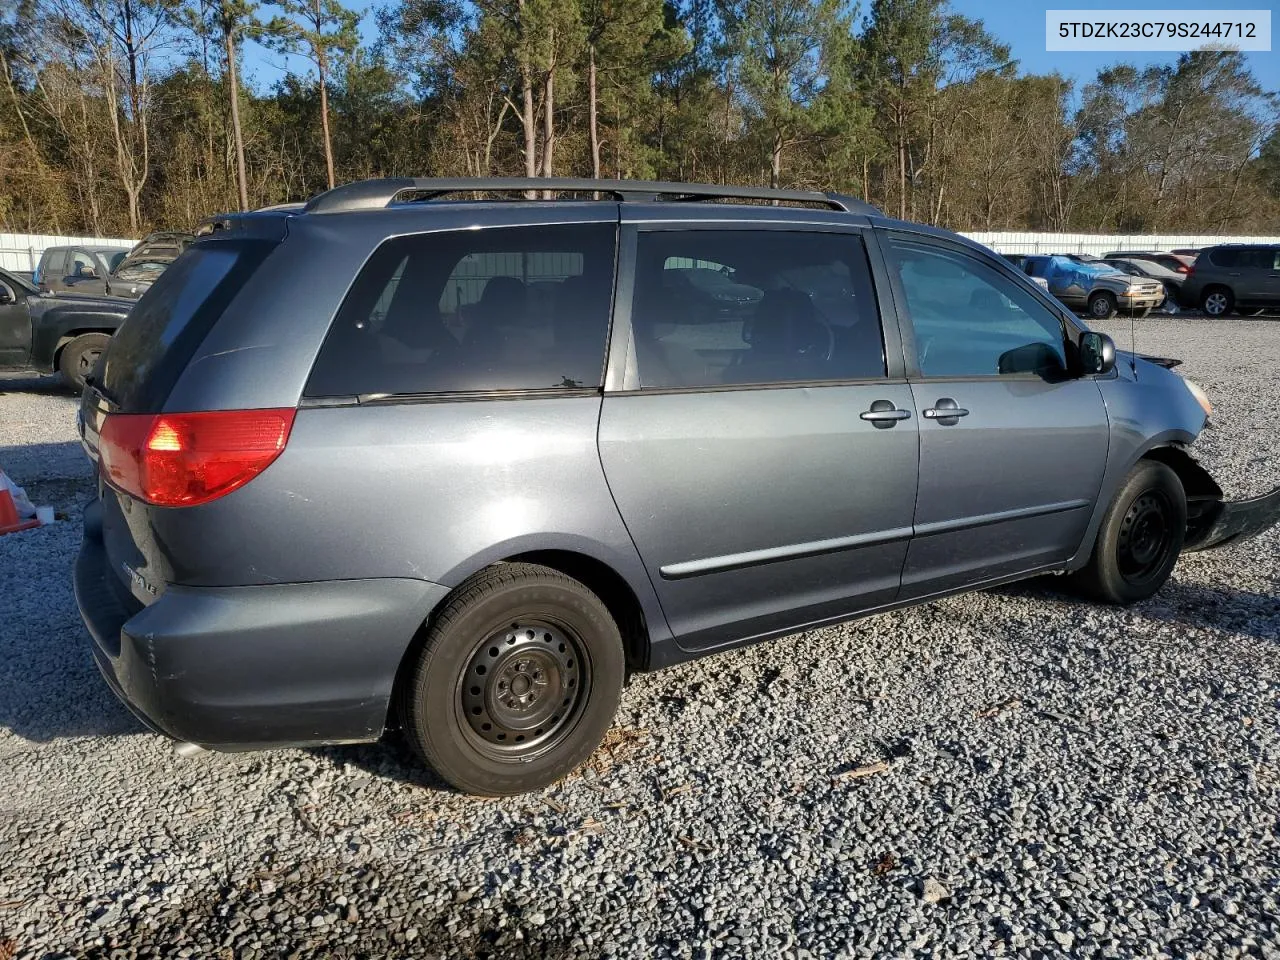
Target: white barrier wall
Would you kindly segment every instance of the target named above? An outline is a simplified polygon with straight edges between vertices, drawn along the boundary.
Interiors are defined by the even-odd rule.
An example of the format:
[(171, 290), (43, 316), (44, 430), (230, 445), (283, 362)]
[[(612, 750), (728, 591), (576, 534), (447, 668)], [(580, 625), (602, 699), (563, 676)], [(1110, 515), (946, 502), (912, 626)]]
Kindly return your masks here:
[[(1181, 247), (1201, 247), (1224, 243), (1280, 243), (1280, 236), (1172, 235), (1107, 235), (1078, 233), (996, 232), (963, 232), (964, 236), (990, 247), (1000, 253), (1067, 253), (1099, 255), (1113, 251), (1158, 251)], [(137, 241), (121, 238), (111, 239), (84, 237), (0, 233), (0, 268), (25, 271), (34, 270), (45, 247), (74, 244), (89, 244), (130, 247)]]
[(1078, 233), (998, 232), (963, 232), (964, 236), (990, 247), (1000, 253), (1041, 254), (1086, 254), (1098, 256), (1115, 251), (1167, 251), (1174, 248), (1198, 248), (1226, 243), (1280, 243), (1280, 236), (1165, 235), (1105, 235)]
[(34, 271), (42, 253), (47, 247), (80, 244), (107, 246), (132, 247), (137, 241), (129, 239), (103, 239), (105, 238), (0, 233), (0, 268), (27, 272)]

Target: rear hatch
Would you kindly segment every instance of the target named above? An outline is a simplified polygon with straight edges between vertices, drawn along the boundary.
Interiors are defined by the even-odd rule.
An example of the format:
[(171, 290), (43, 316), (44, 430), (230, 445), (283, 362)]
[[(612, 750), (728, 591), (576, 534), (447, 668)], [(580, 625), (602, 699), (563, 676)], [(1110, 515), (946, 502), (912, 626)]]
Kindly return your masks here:
[[(169, 266), (135, 305), (113, 339), (83, 394), (77, 419), (83, 449), (98, 468), (96, 483), (101, 505), (102, 535), (110, 567), (123, 586), (141, 603), (150, 603), (160, 595), (171, 578), (172, 568), (162, 543), (157, 542), (149, 519), (152, 511), (173, 507), (156, 506), (137, 494), (137, 477), (122, 460), (121, 447), (146, 428), (172, 431), (182, 418), (165, 409), (169, 395), (198, 348), (242, 288), (278, 244), (279, 239), (225, 237), (194, 244)], [(150, 447), (164, 452), (164, 442)]]

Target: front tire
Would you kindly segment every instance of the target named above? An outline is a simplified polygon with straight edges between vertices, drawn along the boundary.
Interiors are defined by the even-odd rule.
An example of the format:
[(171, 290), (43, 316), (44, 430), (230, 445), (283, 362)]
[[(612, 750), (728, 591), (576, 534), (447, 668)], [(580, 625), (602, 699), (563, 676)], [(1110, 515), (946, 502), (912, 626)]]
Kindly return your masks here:
[(1115, 297), (1109, 292), (1104, 291), (1092, 294), (1088, 300), (1088, 311), (1091, 317), (1101, 320), (1110, 319), (1117, 311), (1117, 302)]
[(59, 355), (58, 363), (59, 371), (66, 385), (77, 391), (82, 391), (85, 386), (85, 378), (92, 373), (99, 359), (110, 341), (110, 336), (103, 333), (88, 333), (77, 337), (63, 347)]
[(1150, 598), (1166, 583), (1177, 561), (1185, 537), (1187, 514), (1185, 491), (1176, 473), (1166, 465), (1152, 460), (1141, 460), (1130, 472), (1104, 515), (1089, 563), (1075, 575), (1075, 582), (1084, 593), (1101, 602), (1124, 605)]
[(490, 796), (510, 795), (540, 789), (560, 779), (583, 763), (601, 742), (614, 717), (625, 673), (625, 658), (619, 628), (604, 603), (584, 585), (549, 567), (511, 562), (484, 570), (459, 587), (432, 621), (401, 701), (402, 729), (418, 753), (444, 779), (462, 792)]

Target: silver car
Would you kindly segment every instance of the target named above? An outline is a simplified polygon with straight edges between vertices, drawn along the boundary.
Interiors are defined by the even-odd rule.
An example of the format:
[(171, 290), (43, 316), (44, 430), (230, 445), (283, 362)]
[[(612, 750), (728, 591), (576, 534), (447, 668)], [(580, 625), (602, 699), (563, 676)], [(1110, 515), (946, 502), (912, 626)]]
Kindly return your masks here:
[[(407, 179), (349, 184), (295, 208), (224, 217), (162, 274), (134, 307), (82, 395), (82, 444), (98, 468), (98, 499), (88, 509), (74, 584), (104, 678), (148, 726), (177, 739), (224, 750), (377, 740), (393, 722), (443, 778), (465, 792), (503, 794), (539, 789), (583, 763), (609, 728), (626, 676), (778, 636), (1044, 573), (1066, 574), (1090, 598), (1131, 604), (1160, 590), (1181, 553), (1253, 534), (1276, 520), (1280, 494), (1231, 504), (1188, 451), (1211, 412), (1203, 392), (1163, 364), (1124, 354), (991, 251), (943, 230), (889, 219), (860, 201), (818, 193), (628, 181)], [(479, 190), (504, 201), (458, 200)]]

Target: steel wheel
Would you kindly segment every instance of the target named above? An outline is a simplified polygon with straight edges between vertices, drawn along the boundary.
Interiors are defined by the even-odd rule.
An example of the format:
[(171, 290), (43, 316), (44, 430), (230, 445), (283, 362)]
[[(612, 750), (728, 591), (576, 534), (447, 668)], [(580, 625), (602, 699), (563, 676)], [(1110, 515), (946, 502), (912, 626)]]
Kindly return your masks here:
[(590, 664), (579, 641), (569, 628), (543, 621), (515, 621), (476, 644), (466, 671), (459, 681), (457, 705), (479, 751), (497, 760), (522, 760), (553, 748), (573, 726), (583, 702), (583, 691), (590, 689)]
[(1161, 492), (1153, 490), (1140, 495), (1129, 507), (1120, 525), (1117, 547), (1117, 559), (1119, 570), (1124, 579), (1135, 586), (1140, 586), (1165, 567), (1174, 544), (1172, 514), (1169, 503)]

